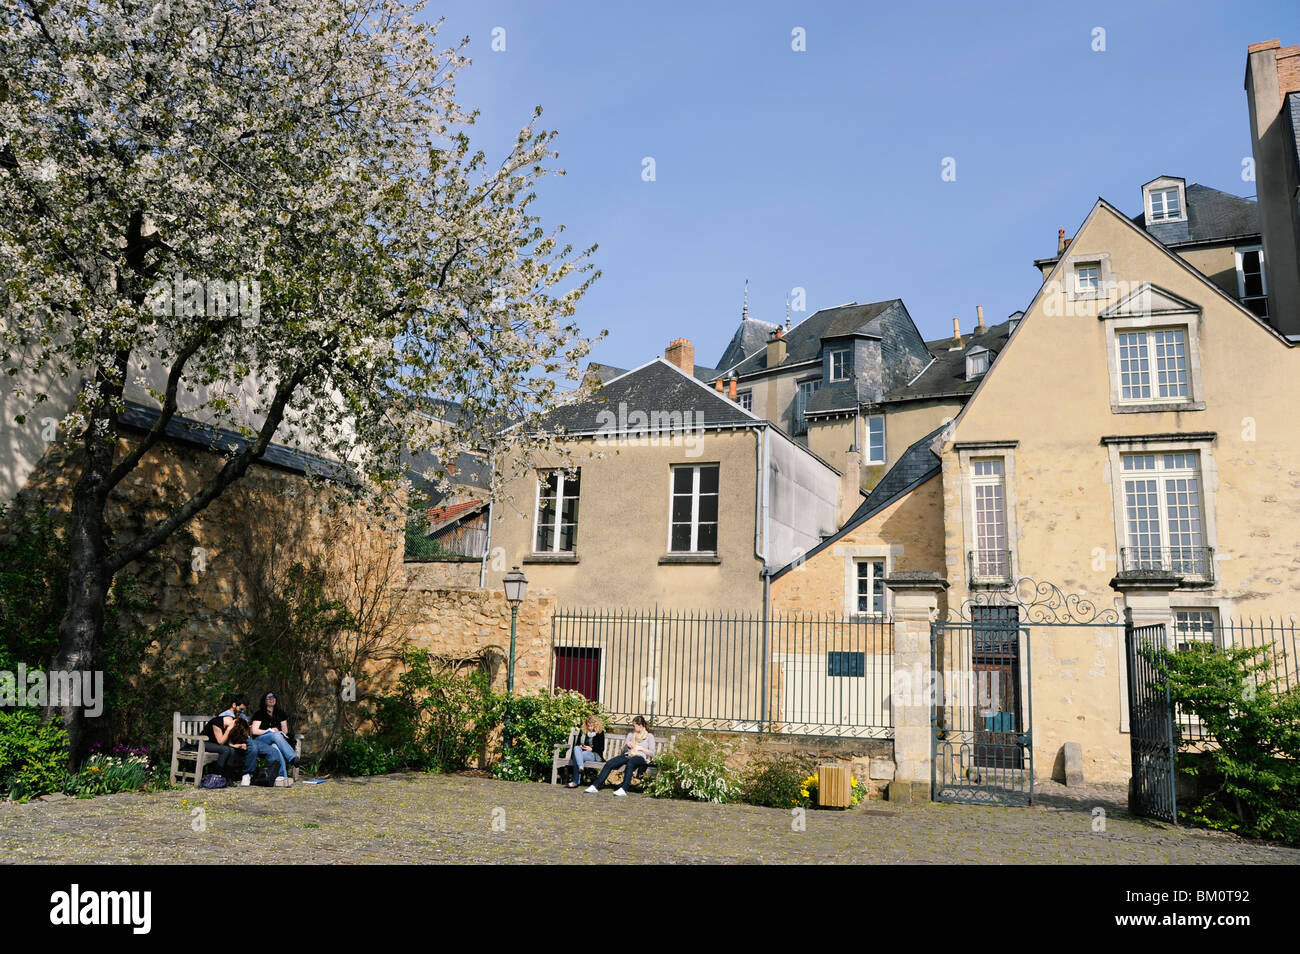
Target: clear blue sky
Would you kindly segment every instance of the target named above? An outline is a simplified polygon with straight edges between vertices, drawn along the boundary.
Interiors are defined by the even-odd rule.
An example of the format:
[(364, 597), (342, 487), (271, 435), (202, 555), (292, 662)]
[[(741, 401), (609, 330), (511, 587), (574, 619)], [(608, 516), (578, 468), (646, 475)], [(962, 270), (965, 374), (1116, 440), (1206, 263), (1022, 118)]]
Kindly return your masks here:
[[(542, 105), (568, 176), (546, 181), (535, 206), (549, 226), (563, 222), (575, 247), (599, 243), (595, 262), (604, 273), (582, 304), (578, 317), (585, 331), (610, 330), (591, 358), (627, 368), (644, 363), (676, 336), (692, 338), (700, 365), (716, 362), (739, 321), (743, 283), (750, 279), (750, 314), (769, 321), (783, 320), (785, 296), (796, 286), (807, 289), (807, 314), (834, 304), (902, 298), (926, 338), (949, 335), (954, 315), (969, 329), (979, 303), (992, 323), (1027, 305), (1040, 283), (1031, 260), (1055, 253), (1058, 226), (1072, 234), (1099, 195), (1133, 215), (1141, 208), (1140, 184), (1165, 173), (1247, 197), (1255, 191), (1240, 173), (1250, 148), (1243, 80), (1247, 45), (1278, 36), (1284, 46), (1300, 43), (1300, 2), (1054, 3), (562, 3), (435, 0), (428, 13), (446, 16), (444, 39), (470, 36), (473, 64), (459, 77), (458, 99), (483, 111), (475, 138), (496, 159), (536, 105)], [(955, 158), (956, 181), (941, 181), (943, 158)], [(642, 159), (655, 158), (656, 181), (642, 181)], [(806, 52), (790, 48), (795, 26), (806, 32)], [(490, 48), (495, 27), (505, 28), (505, 52)], [(1092, 50), (1096, 26), (1105, 29), (1105, 52)]]

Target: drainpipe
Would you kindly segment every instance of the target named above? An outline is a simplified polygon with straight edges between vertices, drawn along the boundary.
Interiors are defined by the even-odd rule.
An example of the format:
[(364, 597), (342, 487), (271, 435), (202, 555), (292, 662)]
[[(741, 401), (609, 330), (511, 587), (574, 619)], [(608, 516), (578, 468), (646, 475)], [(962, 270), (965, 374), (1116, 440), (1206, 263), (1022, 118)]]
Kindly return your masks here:
[(770, 701), (769, 697), (770, 675), (770, 629), (771, 613), (770, 590), (770, 569), (765, 565), (762, 571), (764, 596), (763, 633), (763, 657), (761, 669), (762, 676), (761, 697), (761, 715), (760, 732), (768, 733), (770, 726)]

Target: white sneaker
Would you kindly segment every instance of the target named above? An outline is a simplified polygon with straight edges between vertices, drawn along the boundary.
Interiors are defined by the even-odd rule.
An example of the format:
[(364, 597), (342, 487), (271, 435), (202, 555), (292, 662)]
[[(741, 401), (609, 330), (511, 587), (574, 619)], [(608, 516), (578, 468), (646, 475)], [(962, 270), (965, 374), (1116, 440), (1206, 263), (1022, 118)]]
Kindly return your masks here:
[(277, 787), (291, 787), (293, 784), (293, 779), (289, 776), (280, 776), (275, 779), (274, 786)]
[(244, 774), (240, 782), (240, 786), (251, 786), (251, 774)]
[(617, 797), (626, 797), (627, 793), (623, 788), (618, 788), (614, 790), (614, 795)]
[(597, 788), (594, 784), (587, 787), (584, 791), (584, 793), (599, 793)]

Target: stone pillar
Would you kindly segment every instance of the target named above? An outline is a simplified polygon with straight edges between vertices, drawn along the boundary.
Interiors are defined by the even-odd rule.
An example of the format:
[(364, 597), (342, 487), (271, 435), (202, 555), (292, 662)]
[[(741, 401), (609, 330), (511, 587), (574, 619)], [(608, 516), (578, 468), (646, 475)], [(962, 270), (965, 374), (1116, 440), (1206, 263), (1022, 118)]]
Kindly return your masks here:
[[(884, 582), (893, 595), (893, 671), (895, 675), (908, 674), (908, 679), (896, 679), (896, 686), (909, 691), (896, 693), (893, 704), (895, 775), (889, 790), (889, 800), (929, 800), (931, 796), (932, 729), (930, 699), (925, 690), (929, 680), (931, 659), (931, 624), (938, 616), (938, 596), (949, 586), (938, 573), (927, 571), (902, 571), (887, 577)], [(916, 673), (921, 673), (926, 685), (912, 685)]]

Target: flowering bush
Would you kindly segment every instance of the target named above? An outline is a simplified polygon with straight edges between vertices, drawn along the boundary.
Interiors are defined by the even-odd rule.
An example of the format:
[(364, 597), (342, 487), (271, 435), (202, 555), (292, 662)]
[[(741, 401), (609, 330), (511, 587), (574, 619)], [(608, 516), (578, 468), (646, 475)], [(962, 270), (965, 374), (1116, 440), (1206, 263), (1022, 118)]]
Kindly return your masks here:
[(762, 753), (752, 758), (746, 769), (741, 799), (748, 804), (787, 809), (794, 806), (807, 805), (807, 794), (802, 792), (805, 776), (814, 763), (812, 759), (795, 755)]
[(645, 792), (653, 797), (690, 799), (698, 801), (719, 803), (739, 800), (741, 785), (734, 770), (727, 764), (728, 746), (715, 738), (699, 733), (686, 733), (676, 737), (673, 748), (661, 753), (656, 760), (659, 772), (646, 783)]

